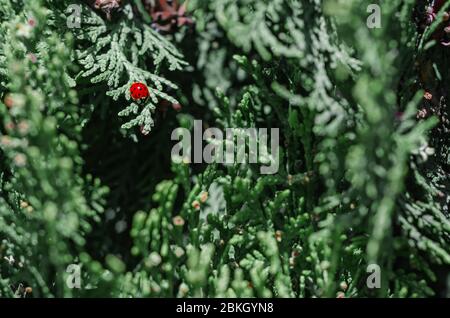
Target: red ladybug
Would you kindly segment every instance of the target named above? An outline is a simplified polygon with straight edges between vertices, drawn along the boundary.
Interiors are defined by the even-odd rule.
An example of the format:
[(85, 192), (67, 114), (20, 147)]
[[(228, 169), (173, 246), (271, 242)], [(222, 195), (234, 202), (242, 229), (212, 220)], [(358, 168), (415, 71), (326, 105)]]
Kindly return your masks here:
[(145, 99), (149, 97), (149, 91), (146, 85), (145, 84), (136, 82), (131, 85), (130, 90), (131, 97), (135, 100)]

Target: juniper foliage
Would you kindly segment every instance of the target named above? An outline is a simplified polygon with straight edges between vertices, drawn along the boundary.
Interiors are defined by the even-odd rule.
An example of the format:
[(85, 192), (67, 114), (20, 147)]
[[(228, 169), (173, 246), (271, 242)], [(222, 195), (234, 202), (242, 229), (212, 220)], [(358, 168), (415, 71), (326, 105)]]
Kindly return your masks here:
[[(187, 13), (196, 24), (162, 30), (145, 10), (156, 2), (135, 0), (126, 2), (106, 15), (89, 1), (55, 0), (24, 1), (4, 0), (0, 4), (0, 115), (2, 120), (0, 158), (0, 296), (5, 297), (335, 297), (408, 297), (445, 296), (450, 257), (450, 242), (448, 162), (448, 49), (437, 39), (449, 1), (395, 0), (381, 2), (381, 29), (368, 29), (366, 8), (374, 1), (338, 0), (240, 0), (190, 1)], [(202, 119), (209, 127), (280, 128), (279, 171), (273, 175), (261, 175), (258, 164), (196, 164), (170, 162), (170, 131), (179, 126), (191, 129), (193, 119)], [(129, 86), (136, 81), (147, 83), (152, 95), (144, 105), (130, 101)], [(366, 286), (368, 264), (380, 265), (382, 282), (378, 290)], [(72, 289), (67, 283), (69, 264), (81, 265), (82, 289)], [(68, 6), (81, 5), (81, 28), (67, 28)], [(437, 18), (426, 24), (427, 7), (434, 5)], [(182, 104), (181, 113), (169, 107)]]

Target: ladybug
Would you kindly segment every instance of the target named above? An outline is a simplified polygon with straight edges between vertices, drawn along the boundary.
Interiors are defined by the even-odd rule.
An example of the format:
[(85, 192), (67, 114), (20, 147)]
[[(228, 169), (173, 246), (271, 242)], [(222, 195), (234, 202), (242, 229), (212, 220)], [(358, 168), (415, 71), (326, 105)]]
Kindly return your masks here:
[(145, 84), (136, 82), (131, 85), (130, 90), (131, 97), (135, 100), (147, 99), (149, 96), (149, 91), (146, 85)]

